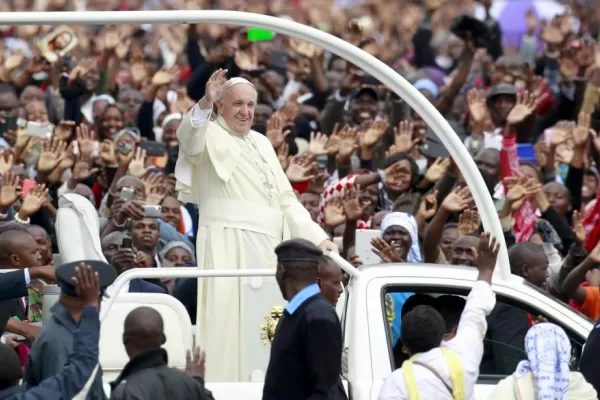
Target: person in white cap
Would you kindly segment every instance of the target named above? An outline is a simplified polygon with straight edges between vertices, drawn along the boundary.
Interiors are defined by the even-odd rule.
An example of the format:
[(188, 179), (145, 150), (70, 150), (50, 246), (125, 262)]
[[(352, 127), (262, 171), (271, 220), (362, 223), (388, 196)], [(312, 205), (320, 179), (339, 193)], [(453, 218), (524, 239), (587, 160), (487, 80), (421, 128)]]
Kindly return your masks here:
[[(200, 217), (197, 238), (197, 266), (204, 270), (276, 268), (274, 248), (286, 238), (305, 238), (326, 251), (338, 251), (337, 247), (298, 201), (270, 142), (264, 135), (251, 130), (258, 94), (251, 82), (242, 78), (226, 79), (227, 70), (218, 69), (210, 78), (206, 86), (204, 97), (185, 115), (177, 132), (179, 143), (179, 156), (176, 167), (177, 186), (180, 200), (198, 204)], [(250, 312), (244, 293), (241, 279), (200, 279), (198, 284), (197, 327), (196, 342), (202, 344), (207, 353), (207, 381), (230, 381), (247, 380), (248, 376), (242, 377), (242, 369), (248, 362), (242, 348), (242, 326), (248, 325), (245, 313)], [(211, 120), (214, 105), (218, 113), (217, 119)]]

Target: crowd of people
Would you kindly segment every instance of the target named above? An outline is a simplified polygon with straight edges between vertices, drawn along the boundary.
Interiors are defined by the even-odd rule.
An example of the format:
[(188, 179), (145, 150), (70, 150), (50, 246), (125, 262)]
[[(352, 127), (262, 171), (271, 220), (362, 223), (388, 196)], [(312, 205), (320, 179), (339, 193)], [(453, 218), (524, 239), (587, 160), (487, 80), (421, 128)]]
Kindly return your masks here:
[[(417, 399), (434, 390), (449, 398), (472, 398), (475, 379), (486, 365), (465, 340), (482, 341), (484, 337), (526, 351), (528, 362), (509, 354), (493, 369), (511, 377), (498, 386), (499, 398), (510, 398), (515, 386), (520, 398), (566, 398), (576, 391), (591, 400), (600, 388), (600, 377), (589, 358), (582, 357), (581, 372), (570, 372), (564, 331), (544, 319), (493, 302), (489, 284), (497, 250), (482, 233), (479, 213), (458, 168), (431, 128), (400, 98), (358, 67), (309, 43), (279, 35), (253, 35), (255, 29), (210, 24), (146, 25), (129, 24), (113, 26), (1, 26), (0, 34), (0, 267), (23, 270), (5, 277), (0, 315), (6, 364), (1, 370), (0, 399), (27, 398), (17, 381), (71, 398), (85, 387), (88, 399), (105, 397), (97, 364), (97, 300), (90, 291), (105, 292), (116, 276), (132, 268), (189, 267), (207, 268), (276, 268), (283, 297), (292, 303), (302, 288), (290, 280), (300, 279), (312, 297), (320, 293), (333, 306), (349, 278), (334, 264), (315, 257), (336, 250), (356, 268), (378, 263), (434, 263), (478, 267), (480, 278), (451, 327), (443, 309), (423, 304), (403, 313), (401, 329), (393, 334), (410, 358), (386, 381), (380, 399)], [(543, 5), (523, 10), (517, 39), (493, 13), (493, 0), (302, 1), (103, 1), (33, 0), (2, 3), (4, 11), (199, 9), (220, 8), (272, 15), (319, 28), (357, 46), (388, 64), (420, 91), (449, 122), (474, 159), (497, 208), (509, 253), (511, 272), (596, 321), (600, 316), (600, 174), (599, 98), (600, 94), (600, 48), (596, 41), (600, 19), (592, 2), (564, 2), (562, 12), (542, 20)], [(182, 301), (197, 327), (199, 343), (223, 358), (208, 356), (208, 376), (239, 377), (237, 329), (238, 321), (218, 315), (213, 304), (226, 304), (233, 315), (241, 314), (239, 286), (183, 280), (138, 280), (131, 281), (126, 292), (171, 294)], [(71, 192), (88, 200), (98, 212), (102, 253), (110, 265), (90, 265), (98, 274), (97, 283), (85, 266), (54, 266), (53, 255), (58, 253), (55, 223), (60, 197)], [(139, 364), (167, 366), (162, 321), (151, 309), (134, 310), (125, 323), (124, 345), (134, 365), (114, 384), (112, 398), (127, 398), (125, 383), (145, 378)], [(212, 396), (204, 387), (204, 355), (197, 351), (186, 374), (170, 377), (199, 398)], [(53, 336), (41, 327), (43, 286), (58, 282), (62, 300), (52, 309)], [(324, 380), (316, 391), (334, 391), (343, 398), (339, 369), (315, 361), (313, 365)], [(287, 236), (300, 243), (306, 254), (286, 259), (273, 250)], [(270, 367), (264, 398), (281, 399), (287, 392), (271, 380), (287, 367)], [(313, 347), (339, 360), (336, 323), (329, 319), (332, 344)], [(551, 353), (560, 370), (540, 373), (543, 353)], [(415, 335), (414, 328), (430, 323), (429, 337)], [(160, 394), (152, 390), (134, 394), (139, 398)], [(284, 312), (290, 317), (304, 300)], [(544, 383), (553, 378), (561, 382), (553, 387)], [(312, 389), (291, 383), (309, 395)], [(297, 371), (297, 380), (310, 379)]]

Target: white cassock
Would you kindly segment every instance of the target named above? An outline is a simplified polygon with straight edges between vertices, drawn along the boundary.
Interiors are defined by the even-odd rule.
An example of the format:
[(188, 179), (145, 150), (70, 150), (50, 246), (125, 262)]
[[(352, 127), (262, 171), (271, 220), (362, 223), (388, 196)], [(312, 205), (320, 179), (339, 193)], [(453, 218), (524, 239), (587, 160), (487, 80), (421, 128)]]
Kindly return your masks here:
[[(298, 201), (269, 140), (262, 134), (252, 131), (246, 136), (233, 135), (222, 118), (210, 122), (211, 110), (201, 110), (197, 104), (183, 119), (177, 133), (179, 141), (179, 157), (176, 170), (180, 200), (198, 204), (200, 217), (197, 238), (198, 268), (209, 270), (276, 268), (276, 258), (273, 250), (282, 240), (290, 238), (306, 238), (317, 245), (328, 239), (328, 235), (310, 218), (309, 213)], [(272, 305), (262, 304), (262, 310), (251, 309), (257, 300), (248, 299), (248, 278), (212, 278), (198, 280), (197, 328), (196, 343), (206, 349), (207, 355), (206, 381), (246, 381), (250, 379), (248, 370), (257, 357), (268, 361), (269, 346), (264, 346), (260, 338), (259, 324)], [(274, 278), (265, 280), (272, 286), (270, 297), (281, 304), (282, 300)], [(252, 337), (251, 342), (262, 349), (248, 350), (248, 334)], [(246, 315), (253, 312), (255, 317), (249, 319)]]

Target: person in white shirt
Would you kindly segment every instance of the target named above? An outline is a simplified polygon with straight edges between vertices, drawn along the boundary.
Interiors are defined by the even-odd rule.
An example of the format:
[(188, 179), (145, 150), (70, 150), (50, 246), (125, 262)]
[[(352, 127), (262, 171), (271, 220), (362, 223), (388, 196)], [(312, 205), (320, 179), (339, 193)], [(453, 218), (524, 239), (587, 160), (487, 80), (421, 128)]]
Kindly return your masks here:
[(481, 236), (479, 247), (479, 257), (477, 265), (479, 272), (478, 278), (469, 295), (455, 335), (451, 340), (443, 341), (446, 331), (446, 325), (440, 313), (430, 306), (418, 306), (406, 314), (402, 322), (401, 337), (405, 350), (412, 358), (403, 363), (402, 367), (391, 374), (385, 381), (378, 396), (378, 400), (411, 400), (432, 399), (441, 400), (464, 399), (470, 400), (474, 398), (474, 389), (479, 373), (479, 367), (483, 354), (483, 341), (487, 328), (486, 317), (496, 305), (495, 296), (491, 288), (491, 281), (499, 248), (495, 240), (488, 232)]

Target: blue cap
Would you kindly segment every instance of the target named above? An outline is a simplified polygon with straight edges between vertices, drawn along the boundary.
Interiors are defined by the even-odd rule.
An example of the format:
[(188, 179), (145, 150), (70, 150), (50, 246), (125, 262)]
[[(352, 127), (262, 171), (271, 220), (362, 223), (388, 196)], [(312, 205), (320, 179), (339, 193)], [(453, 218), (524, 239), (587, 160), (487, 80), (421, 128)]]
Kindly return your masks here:
[(105, 289), (113, 283), (117, 276), (117, 272), (113, 266), (105, 262), (93, 260), (82, 260), (65, 264), (64, 264), (56, 268), (56, 277), (58, 285), (62, 292), (70, 296), (77, 297), (77, 294), (73, 285), (73, 279), (75, 276), (75, 268), (80, 266), (82, 263), (91, 267), (93, 271), (98, 273), (101, 293), (104, 293)]

